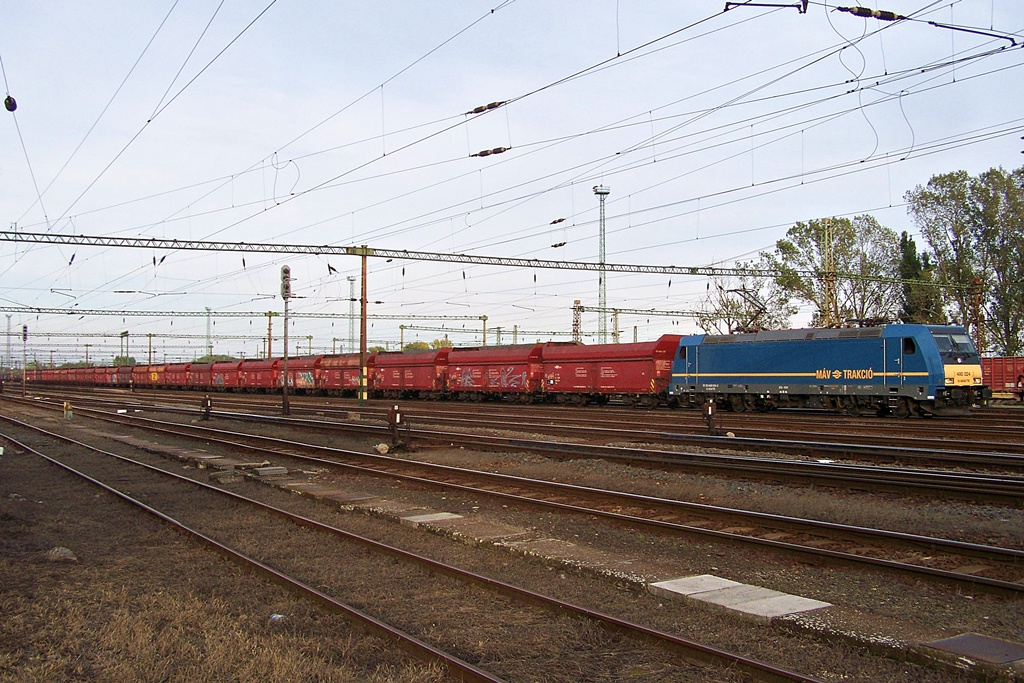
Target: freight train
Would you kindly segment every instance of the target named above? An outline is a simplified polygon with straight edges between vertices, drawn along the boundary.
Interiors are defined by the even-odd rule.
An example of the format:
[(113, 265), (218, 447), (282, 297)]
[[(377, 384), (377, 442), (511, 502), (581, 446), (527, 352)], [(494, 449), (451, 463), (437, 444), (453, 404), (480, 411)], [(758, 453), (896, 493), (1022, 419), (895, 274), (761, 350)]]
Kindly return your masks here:
[(982, 359), (982, 367), (986, 386), (990, 387), (993, 393), (992, 397), (1002, 402), (1024, 403), (1024, 357), (1018, 356), (1011, 356), (1007, 357), (987, 357)]
[[(857, 415), (870, 412), (900, 416), (963, 413), (971, 406), (984, 404), (990, 394), (982, 381), (980, 359), (964, 328), (944, 326), (890, 325), (871, 328), (785, 330), (731, 335), (665, 335), (652, 342), (594, 345), (560, 342), (491, 347), (451, 348), (412, 352), (377, 352), (367, 356), (367, 391), (371, 398), (402, 399), (508, 400), (525, 403), (604, 404), (610, 401), (644, 407), (700, 407), (710, 402), (732, 411), (766, 411), (781, 408), (817, 408)], [(360, 385), (359, 354), (289, 357), (286, 376), (282, 358), (198, 363), (34, 370), (29, 379), (42, 384), (117, 386), (139, 388), (176, 388), (209, 391), (279, 392), (286, 381), (290, 392), (306, 394), (355, 395)]]

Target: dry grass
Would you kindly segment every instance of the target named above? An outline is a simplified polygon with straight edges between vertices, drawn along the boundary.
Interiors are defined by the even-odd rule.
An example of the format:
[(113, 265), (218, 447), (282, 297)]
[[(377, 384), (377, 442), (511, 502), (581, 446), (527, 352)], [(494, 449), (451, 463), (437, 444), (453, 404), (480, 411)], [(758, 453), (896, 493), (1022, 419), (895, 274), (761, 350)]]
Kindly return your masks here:
[[(267, 614), (242, 611), (237, 600), (205, 595), (193, 590), (175, 588), (142, 594), (131, 586), (106, 584), (79, 565), (62, 565), (59, 571), (37, 564), (39, 582), (34, 586), (22, 581), (16, 590), (3, 590), (0, 606), (5, 617), (0, 624), (0, 681), (102, 680), (107, 681), (371, 681), (375, 683), (426, 683), (443, 679), (439, 672), (404, 664), (385, 654), (391, 648), (351, 632), (341, 620), (322, 616), (288, 599), (276, 606), (289, 615), (284, 627), (272, 626)], [(24, 562), (0, 561), (0, 576), (10, 578), (25, 569)], [(324, 638), (325, 632), (337, 637)]]

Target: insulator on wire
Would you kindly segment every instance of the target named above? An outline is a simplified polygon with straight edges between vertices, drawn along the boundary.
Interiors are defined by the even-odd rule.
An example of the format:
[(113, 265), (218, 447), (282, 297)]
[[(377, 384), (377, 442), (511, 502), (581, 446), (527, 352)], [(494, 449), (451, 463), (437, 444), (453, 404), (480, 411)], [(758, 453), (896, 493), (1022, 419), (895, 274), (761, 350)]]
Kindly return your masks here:
[(502, 101), (497, 101), (484, 105), (478, 106), (465, 114), (476, 114), (496, 108), (501, 106), (506, 102)]
[(505, 152), (511, 148), (501, 147), (491, 149), (487, 150), (483, 150), (477, 153), (470, 155), (476, 157), (484, 157)]
[(5, 107), (9, 112), (13, 112), (17, 109), (17, 105), (16, 100), (11, 96), (9, 95), (5, 97), (4, 103)]
[(868, 18), (875, 18), (882, 21), (894, 21), (908, 18), (895, 12), (884, 10), (874, 10), (864, 7), (857, 6), (853, 7), (837, 7), (837, 11), (847, 12), (857, 16)]

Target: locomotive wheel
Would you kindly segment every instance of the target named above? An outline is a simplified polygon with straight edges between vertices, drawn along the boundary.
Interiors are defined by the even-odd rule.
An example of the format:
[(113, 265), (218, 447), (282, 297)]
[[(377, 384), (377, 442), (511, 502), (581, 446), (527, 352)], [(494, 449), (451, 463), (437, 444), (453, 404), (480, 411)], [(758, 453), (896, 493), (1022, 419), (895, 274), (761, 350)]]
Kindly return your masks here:
[(901, 398), (898, 402), (895, 408), (894, 413), (897, 418), (903, 419), (907, 418), (911, 415), (912, 411), (909, 401), (905, 398)]
[(844, 398), (844, 406), (846, 414), (855, 417), (861, 416), (863, 412), (857, 397), (853, 396), (848, 396)]

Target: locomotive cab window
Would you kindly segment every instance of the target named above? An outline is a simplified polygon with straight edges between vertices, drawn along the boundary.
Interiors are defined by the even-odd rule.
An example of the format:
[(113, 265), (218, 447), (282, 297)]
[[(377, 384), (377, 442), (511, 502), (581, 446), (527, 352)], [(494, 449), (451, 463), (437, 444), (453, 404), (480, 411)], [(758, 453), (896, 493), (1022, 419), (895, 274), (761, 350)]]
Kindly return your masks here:
[(681, 346), (679, 352), (679, 359), (684, 361), (687, 357), (687, 347), (683, 346)]
[(913, 338), (904, 338), (903, 343), (903, 355), (913, 355), (916, 351), (916, 346), (915, 342)]

